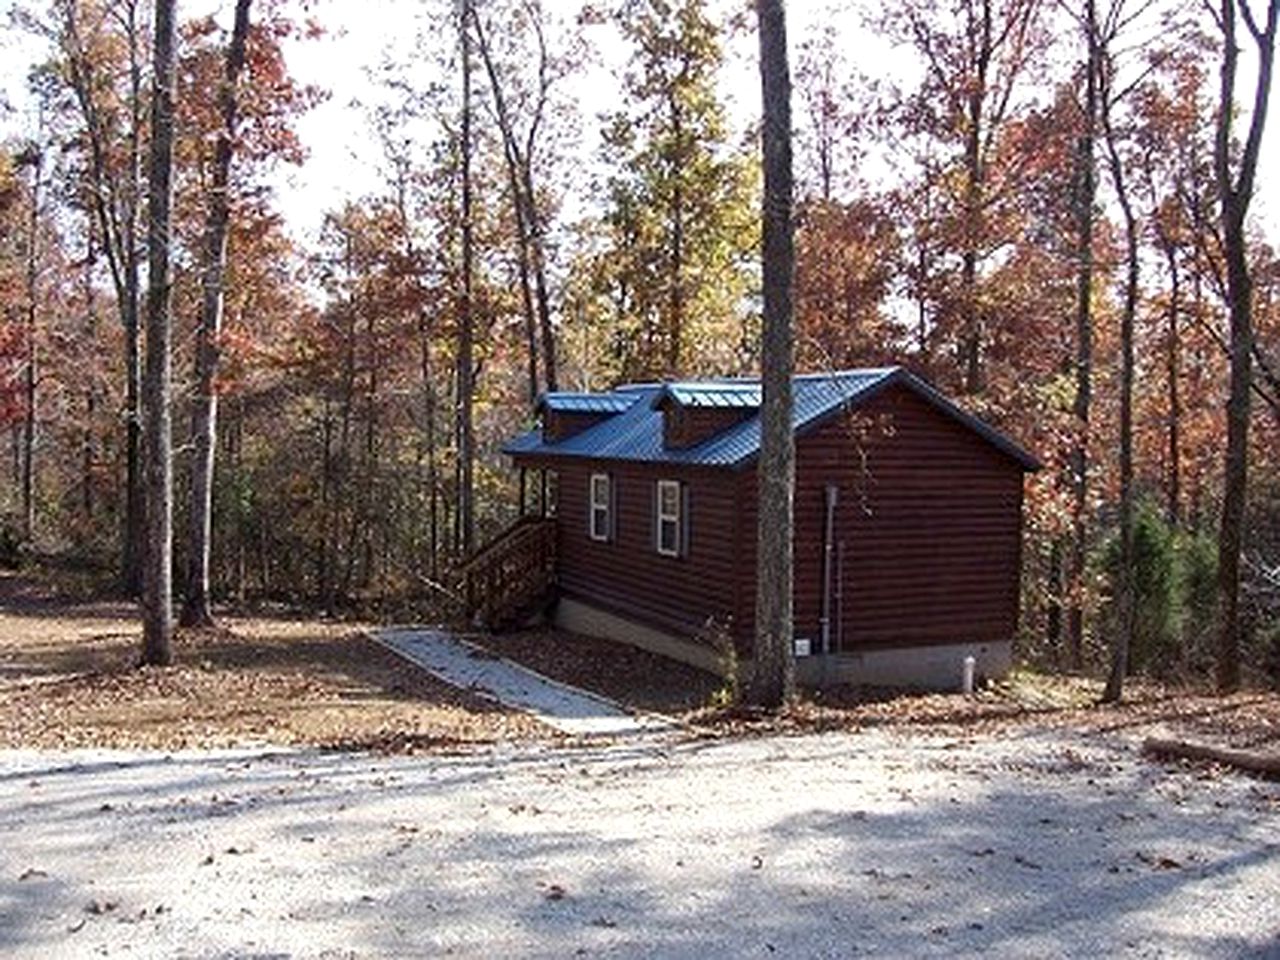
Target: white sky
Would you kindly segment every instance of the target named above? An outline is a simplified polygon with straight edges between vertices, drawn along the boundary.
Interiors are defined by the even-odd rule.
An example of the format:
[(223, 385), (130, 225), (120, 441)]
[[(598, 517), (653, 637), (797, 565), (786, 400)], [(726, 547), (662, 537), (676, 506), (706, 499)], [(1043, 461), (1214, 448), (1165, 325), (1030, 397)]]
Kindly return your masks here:
[[(304, 5), (329, 31), (323, 39), (292, 42), (286, 53), (296, 78), (332, 91), (332, 97), (298, 121), (298, 132), (311, 153), (303, 169), (282, 170), (276, 181), (282, 209), (299, 239), (311, 239), (325, 211), (377, 188), (378, 146), (365, 127), (365, 114), (353, 101), (374, 96), (375, 88), (365, 74), (390, 50), (401, 56), (411, 56), (424, 5), (416, 0), (312, 0)], [(911, 66), (903, 56), (860, 29), (856, 15), (832, 15), (828, 0), (792, 0), (789, 6), (790, 36), (793, 46), (816, 28), (835, 21), (848, 41), (846, 58), (867, 75), (884, 77)], [(615, 76), (627, 54), (609, 28), (592, 28), (599, 63), (576, 83), (583, 130), (580, 146), (585, 164), (594, 157), (600, 140), (596, 116), (619, 103), (619, 87)], [(21, 107), (28, 64), (39, 55), (39, 45), (7, 27), (8, 13), (15, 0), (0, 0), (0, 13), (6, 26), (0, 41), (0, 96)], [(1280, 136), (1273, 121), (1267, 132), (1260, 174), (1260, 187), (1252, 218), (1275, 241), (1280, 239), (1280, 179), (1270, 173), (1280, 168)], [(753, 58), (755, 46), (743, 39), (721, 82), (733, 115), (743, 123), (758, 110), (758, 81)], [(181, 16), (215, 11), (220, 21), (230, 21), (231, 4), (226, 0), (178, 0)], [(0, 119), (0, 134), (22, 130), (21, 110)], [(568, 14), (580, 7), (580, 0), (547, 0)], [(796, 103), (797, 122), (802, 104)]]

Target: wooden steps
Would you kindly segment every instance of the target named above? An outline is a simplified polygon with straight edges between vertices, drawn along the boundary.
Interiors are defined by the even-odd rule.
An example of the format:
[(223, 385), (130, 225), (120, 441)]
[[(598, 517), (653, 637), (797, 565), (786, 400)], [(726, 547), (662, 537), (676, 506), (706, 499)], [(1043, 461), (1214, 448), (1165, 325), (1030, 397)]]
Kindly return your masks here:
[(547, 606), (553, 600), (556, 575), (556, 522), (554, 518), (522, 517), (474, 553), (463, 564), (467, 616), (489, 630), (498, 631), (517, 626)]

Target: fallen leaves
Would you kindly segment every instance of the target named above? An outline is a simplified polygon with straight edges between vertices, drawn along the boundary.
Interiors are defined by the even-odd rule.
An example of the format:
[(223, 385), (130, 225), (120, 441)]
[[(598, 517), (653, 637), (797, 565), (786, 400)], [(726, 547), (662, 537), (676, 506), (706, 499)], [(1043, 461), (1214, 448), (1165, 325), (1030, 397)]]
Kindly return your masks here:
[(1179, 860), (1167, 855), (1152, 854), (1140, 851), (1135, 855), (1138, 860), (1150, 866), (1154, 869), (1163, 871), (1170, 870), (1180, 870), (1184, 868), (1184, 864)]
[(10, 599), (0, 611), (0, 655), (7, 663), (0, 681), (0, 747), (105, 747), (167, 749), (229, 747), (268, 742), (400, 754), (459, 751), (500, 741), (538, 739), (547, 734), (534, 720), (437, 681), (341, 624), (258, 619), (229, 621), (233, 628), (180, 631), (175, 643), (179, 664), (169, 668), (138, 668), (134, 609), (127, 605), (84, 605), (62, 601), (31, 580), (30, 603)]

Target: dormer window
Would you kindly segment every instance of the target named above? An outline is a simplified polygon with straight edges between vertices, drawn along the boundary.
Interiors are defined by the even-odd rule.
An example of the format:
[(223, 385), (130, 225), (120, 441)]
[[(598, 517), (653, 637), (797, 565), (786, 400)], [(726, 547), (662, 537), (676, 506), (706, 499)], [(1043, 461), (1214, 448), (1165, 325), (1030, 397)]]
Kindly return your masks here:
[(591, 539), (600, 542), (610, 542), (613, 534), (613, 511), (612, 478), (608, 473), (593, 473), (590, 478), (589, 499), (589, 532)]

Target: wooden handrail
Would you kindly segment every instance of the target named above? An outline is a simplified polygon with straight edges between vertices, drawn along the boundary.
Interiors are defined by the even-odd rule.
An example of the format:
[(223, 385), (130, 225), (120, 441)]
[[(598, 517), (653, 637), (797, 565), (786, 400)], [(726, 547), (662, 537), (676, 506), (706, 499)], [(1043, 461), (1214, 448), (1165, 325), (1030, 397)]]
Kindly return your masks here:
[(467, 572), (487, 559), (492, 554), (501, 548), (505, 552), (518, 540), (530, 535), (530, 531), (555, 527), (555, 518), (526, 515), (519, 518), (488, 541), (463, 560), (460, 566), (461, 571)]
[(539, 600), (548, 596), (555, 580), (556, 526), (553, 518), (521, 518), (484, 546), (464, 563), (467, 614), (493, 630), (517, 621)]

